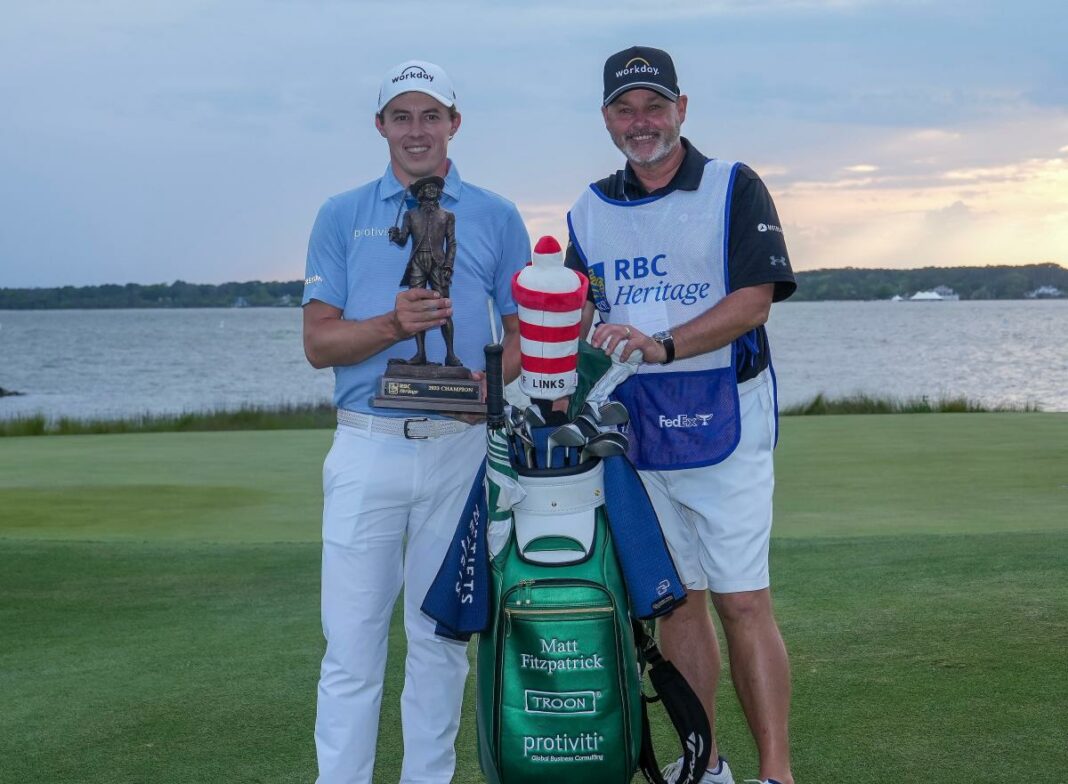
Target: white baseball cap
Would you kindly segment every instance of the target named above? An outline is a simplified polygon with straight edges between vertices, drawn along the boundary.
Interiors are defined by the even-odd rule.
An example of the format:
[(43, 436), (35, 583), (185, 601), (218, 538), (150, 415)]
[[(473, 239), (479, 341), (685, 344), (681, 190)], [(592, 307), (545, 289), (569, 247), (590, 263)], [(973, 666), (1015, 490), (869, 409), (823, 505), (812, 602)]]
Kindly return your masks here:
[(410, 92), (420, 92), (430, 96), (448, 108), (456, 105), (456, 96), (452, 81), (440, 66), (422, 60), (409, 60), (392, 68), (385, 74), (380, 88), (377, 112), (381, 112), (392, 99), (403, 93)]

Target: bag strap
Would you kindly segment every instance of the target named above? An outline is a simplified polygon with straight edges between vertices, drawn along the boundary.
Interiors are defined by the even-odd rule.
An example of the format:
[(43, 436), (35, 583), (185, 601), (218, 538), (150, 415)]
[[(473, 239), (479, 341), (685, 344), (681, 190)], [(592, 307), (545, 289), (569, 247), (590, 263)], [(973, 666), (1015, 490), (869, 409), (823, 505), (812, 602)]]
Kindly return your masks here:
[(676, 784), (698, 784), (708, 766), (711, 748), (711, 730), (707, 716), (699, 699), (687, 681), (672, 663), (663, 657), (652, 635), (646, 633), (644, 624), (634, 621), (634, 638), (641, 658), (643, 670), (648, 667), (649, 678), (656, 695), (649, 698), (642, 692), (642, 738), (639, 760), (641, 770), (649, 784), (665, 784), (652, 744), (647, 707), (649, 703), (661, 701), (675, 729), (683, 748), (683, 764)]

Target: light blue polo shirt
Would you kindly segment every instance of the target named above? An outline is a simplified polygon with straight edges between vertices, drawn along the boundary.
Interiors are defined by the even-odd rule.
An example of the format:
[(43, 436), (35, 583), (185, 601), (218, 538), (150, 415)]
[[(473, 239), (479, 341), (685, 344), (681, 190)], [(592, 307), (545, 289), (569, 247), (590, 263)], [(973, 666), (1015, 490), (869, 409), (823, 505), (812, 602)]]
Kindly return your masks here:
[[(316, 299), (343, 310), (344, 319), (361, 320), (392, 311), (411, 250), (411, 239), (403, 248), (389, 241), (386, 231), (398, 223), (398, 212), (417, 205), (409, 196), (403, 209), (400, 205), (406, 191), (388, 164), (383, 178), (330, 198), (320, 209), (310, 237), (302, 305)], [(453, 304), (454, 350), (468, 369), (484, 369), (484, 346), (492, 340), (486, 300), (492, 297), (499, 315), (511, 315), (518, 312), (511, 294), (511, 277), (531, 260), (529, 236), (515, 205), (492, 192), (461, 181), (457, 168), (451, 161), (439, 205), (455, 214), (457, 251), (450, 293)], [(416, 351), (414, 338), (398, 343), (356, 365), (335, 367), (335, 405), (340, 408), (383, 416), (427, 416), (426, 412), (372, 407), (370, 402), (390, 358), (410, 358)], [(442, 362), (446, 352), (439, 327), (427, 331), (426, 348), (429, 361)]]

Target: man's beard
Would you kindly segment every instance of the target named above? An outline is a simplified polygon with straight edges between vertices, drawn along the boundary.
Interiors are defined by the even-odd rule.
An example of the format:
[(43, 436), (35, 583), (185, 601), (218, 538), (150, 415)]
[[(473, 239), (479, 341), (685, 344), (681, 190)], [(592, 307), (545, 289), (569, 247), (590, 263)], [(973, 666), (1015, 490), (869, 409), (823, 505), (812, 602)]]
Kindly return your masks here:
[(679, 143), (681, 132), (681, 127), (677, 125), (667, 130), (660, 131), (660, 136), (654, 148), (648, 153), (640, 154), (631, 149), (631, 143), (624, 134), (613, 140), (632, 165), (644, 166), (658, 163), (668, 157), (674, 150)]

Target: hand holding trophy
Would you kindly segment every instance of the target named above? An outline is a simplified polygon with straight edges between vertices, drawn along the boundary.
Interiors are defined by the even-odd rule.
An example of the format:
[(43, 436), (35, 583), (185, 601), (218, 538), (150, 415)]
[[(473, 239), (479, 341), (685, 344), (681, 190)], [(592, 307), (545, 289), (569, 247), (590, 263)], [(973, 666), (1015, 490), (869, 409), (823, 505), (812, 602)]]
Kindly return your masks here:
[[(446, 318), (440, 327), (445, 346), (444, 363), (428, 362), (426, 350), (426, 332), (415, 333), (416, 353), (409, 360), (391, 359), (379, 385), (379, 395), (372, 400), (375, 406), (483, 413), (486, 407), (479, 401), (480, 384), (453, 351), (454, 328), (451, 316)], [(438, 200), (444, 187), (444, 180), (436, 175), (416, 180), (408, 189), (418, 202), (418, 206), (405, 211), (401, 225), (388, 229), (388, 240), (402, 247), (412, 238), (411, 254), (399, 285), (412, 289), (429, 289), (439, 294), (441, 299), (448, 299), (457, 249), (454, 214), (440, 207)]]

